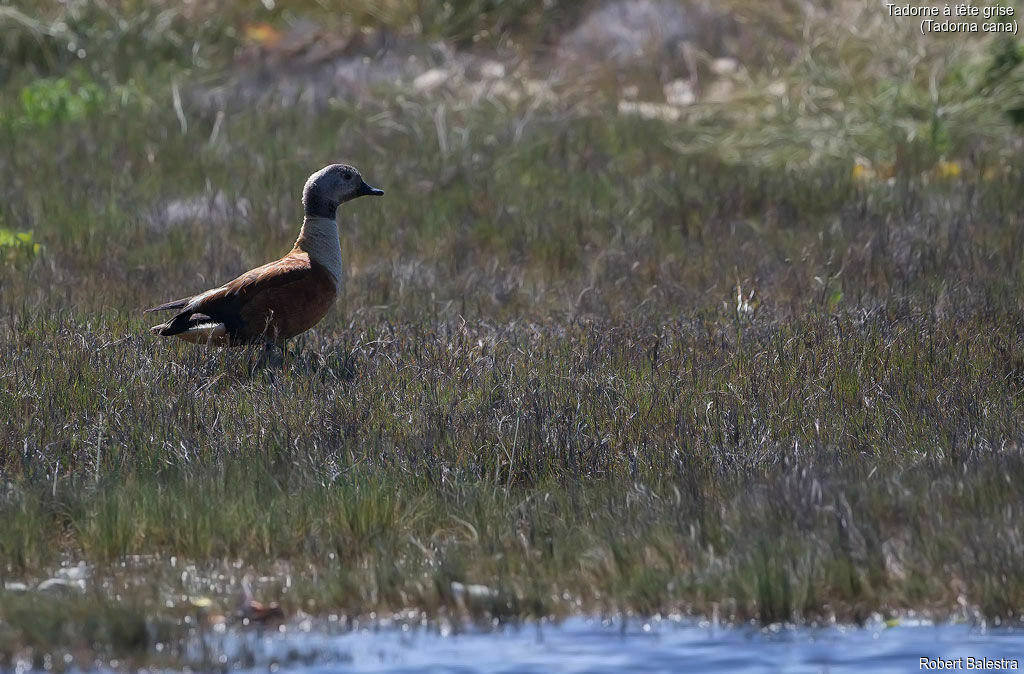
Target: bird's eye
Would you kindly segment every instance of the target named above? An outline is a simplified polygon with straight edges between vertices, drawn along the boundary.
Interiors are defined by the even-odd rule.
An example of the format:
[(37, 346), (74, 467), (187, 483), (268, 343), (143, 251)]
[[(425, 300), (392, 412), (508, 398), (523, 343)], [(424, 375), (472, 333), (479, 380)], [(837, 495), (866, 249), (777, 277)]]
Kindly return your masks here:
[(346, 181), (351, 180), (352, 176), (351, 172), (346, 171), (342, 173), (342, 178)]

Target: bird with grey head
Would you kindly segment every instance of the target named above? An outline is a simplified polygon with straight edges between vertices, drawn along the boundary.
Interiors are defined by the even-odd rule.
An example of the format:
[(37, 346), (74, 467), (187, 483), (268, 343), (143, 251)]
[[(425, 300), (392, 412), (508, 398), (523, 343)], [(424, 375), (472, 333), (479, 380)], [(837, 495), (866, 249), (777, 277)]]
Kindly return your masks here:
[(331, 164), (312, 174), (306, 182), (302, 194), (304, 218), (298, 237), (291, 251), (280, 259), (255, 268), (216, 288), (153, 307), (146, 312), (175, 310), (180, 312), (169, 321), (150, 329), (154, 334), (177, 337), (188, 341), (218, 346), (262, 342), (269, 346), (280, 347), (284, 341), (311, 328), (321, 320), (334, 303), (343, 283), (343, 270), (339, 231), (336, 218), (339, 205), (362, 196), (382, 196), (384, 191), (368, 185), (354, 167), (344, 164)]

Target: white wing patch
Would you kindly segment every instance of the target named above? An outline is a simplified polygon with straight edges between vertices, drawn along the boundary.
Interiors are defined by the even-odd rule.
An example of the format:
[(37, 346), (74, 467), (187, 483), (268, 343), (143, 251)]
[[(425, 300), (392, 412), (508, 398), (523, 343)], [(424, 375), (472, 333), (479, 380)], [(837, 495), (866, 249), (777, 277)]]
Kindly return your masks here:
[(210, 343), (218, 343), (226, 338), (226, 327), (224, 323), (220, 322), (210, 322), (191, 327), (191, 328), (174, 336), (189, 342), (203, 344)]

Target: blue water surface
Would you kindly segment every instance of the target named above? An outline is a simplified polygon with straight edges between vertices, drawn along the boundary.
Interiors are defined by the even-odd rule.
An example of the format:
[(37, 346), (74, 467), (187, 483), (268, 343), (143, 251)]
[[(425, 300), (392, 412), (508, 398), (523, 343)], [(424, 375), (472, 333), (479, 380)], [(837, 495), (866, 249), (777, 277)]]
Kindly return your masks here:
[[(1024, 629), (987, 628), (965, 624), (929, 624), (907, 620), (890, 628), (880, 621), (866, 627), (781, 628), (725, 627), (696, 622), (671, 620), (611, 622), (574, 617), (559, 624), (545, 623), (448, 635), (440, 629), (414, 626), (365, 629), (333, 634), (314, 630), (226, 635), (210, 647), (235, 666), (252, 671), (288, 671), (316, 674), (332, 672), (497, 674), (501, 673), (726, 672), (749, 673), (773, 672), (814, 673), (947, 671), (1018, 671), (1024, 662)], [(988, 668), (971, 668), (981, 658), (1008, 661)], [(921, 668), (921, 658), (930, 658), (929, 668)]]

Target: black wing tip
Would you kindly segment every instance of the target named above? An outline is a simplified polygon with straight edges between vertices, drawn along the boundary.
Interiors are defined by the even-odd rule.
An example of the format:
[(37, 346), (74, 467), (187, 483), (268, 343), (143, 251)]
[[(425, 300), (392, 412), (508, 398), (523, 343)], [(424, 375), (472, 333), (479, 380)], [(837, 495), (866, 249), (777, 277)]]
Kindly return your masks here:
[(188, 318), (182, 321), (176, 317), (175, 320), (151, 327), (150, 332), (155, 335), (166, 337), (174, 336), (185, 331), (190, 327)]

